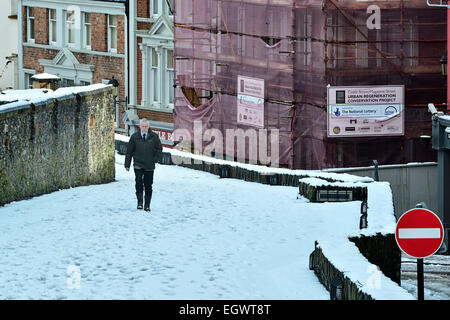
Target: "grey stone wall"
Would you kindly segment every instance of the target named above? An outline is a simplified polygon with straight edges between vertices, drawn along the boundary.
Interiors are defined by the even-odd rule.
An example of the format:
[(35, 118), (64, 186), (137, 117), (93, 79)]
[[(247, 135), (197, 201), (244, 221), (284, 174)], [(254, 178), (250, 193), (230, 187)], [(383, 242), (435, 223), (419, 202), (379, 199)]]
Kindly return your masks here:
[(16, 103), (16, 107), (9, 108), (4, 105), (0, 109), (0, 206), (10, 202), (20, 200), (66, 188), (84, 185), (104, 183), (114, 181), (115, 176), (114, 155), (114, 103), (113, 88), (109, 86), (91, 91), (81, 92), (75, 95), (68, 95), (34, 104)]

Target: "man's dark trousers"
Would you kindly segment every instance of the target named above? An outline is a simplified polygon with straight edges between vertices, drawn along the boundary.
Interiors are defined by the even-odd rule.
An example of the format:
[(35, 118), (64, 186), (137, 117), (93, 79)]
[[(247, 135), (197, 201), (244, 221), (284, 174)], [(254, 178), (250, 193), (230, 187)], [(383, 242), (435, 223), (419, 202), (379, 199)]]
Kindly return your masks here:
[(151, 200), (152, 194), (152, 186), (153, 182), (154, 170), (150, 170), (138, 169), (134, 168), (135, 174), (135, 183), (136, 193), (138, 197), (143, 194), (145, 188), (145, 199), (144, 208), (149, 208)]

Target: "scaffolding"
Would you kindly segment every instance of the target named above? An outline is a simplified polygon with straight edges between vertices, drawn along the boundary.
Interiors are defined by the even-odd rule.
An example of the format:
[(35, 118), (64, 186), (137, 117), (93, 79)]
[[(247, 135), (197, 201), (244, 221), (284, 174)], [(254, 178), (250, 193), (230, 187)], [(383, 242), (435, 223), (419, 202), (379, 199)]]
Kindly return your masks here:
[[(280, 134), (280, 165), (288, 168), (315, 169), (371, 165), (374, 158), (383, 164), (403, 163), (422, 161), (435, 161), (436, 153), (420, 140), (420, 136), (431, 135), (431, 121), (427, 111), (428, 102), (434, 102), (438, 106), (446, 101), (445, 80), (441, 73), (440, 58), (445, 54), (446, 36), (446, 9), (428, 7), (424, 1), (413, 0), (393, 1), (372, 1), (379, 9), (379, 30), (368, 22), (372, 14), (366, 1), (308, 0), (174, 0), (175, 49), (175, 71), (174, 129), (183, 128), (193, 133), (194, 120), (202, 121), (203, 130), (215, 128), (224, 133), (226, 129), (250, 128), (237, 121), (238, 76), (264, 79), (264, 129), (277, 128)], [(346, 138), (327, 138), (326, 117), (327, 86), (394, 85), (405, 84), (405, 135), (400, 137)]]

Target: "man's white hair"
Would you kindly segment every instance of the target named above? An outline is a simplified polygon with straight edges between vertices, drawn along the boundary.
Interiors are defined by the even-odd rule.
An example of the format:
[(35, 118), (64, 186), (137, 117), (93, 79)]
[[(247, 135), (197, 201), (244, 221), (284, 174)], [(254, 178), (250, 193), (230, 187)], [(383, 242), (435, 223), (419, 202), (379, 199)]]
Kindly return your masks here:
[(140, 118), (140, 124), (145, 123), (149, 124), (148, 120), (146, 118), (142, 118), (141, 120)]

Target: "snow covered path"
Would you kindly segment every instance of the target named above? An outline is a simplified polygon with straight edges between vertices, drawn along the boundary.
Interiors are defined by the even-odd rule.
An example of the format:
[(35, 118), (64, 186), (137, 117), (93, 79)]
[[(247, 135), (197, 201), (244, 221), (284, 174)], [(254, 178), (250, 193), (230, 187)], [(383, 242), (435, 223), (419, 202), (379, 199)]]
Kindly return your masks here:
[[(308, 258), (318, 234), (346, 234), (358, 229), (360, 202), (314, 204), (297, 198), (298, 189), (294, 187), (271, 186), (231, 179), (221, 179), (214, 175), (175, 166), (156, 166), (151, 214), (135, 210), (134, 173), (123, 170), (123, 156), (116, 155), (116, 182), (100, 185), (73, 188), (0, 207), (0, 299), (329, 299), (329, 294), (308, 267)], [(78, 270), (81, 277), (77, 287)]]

